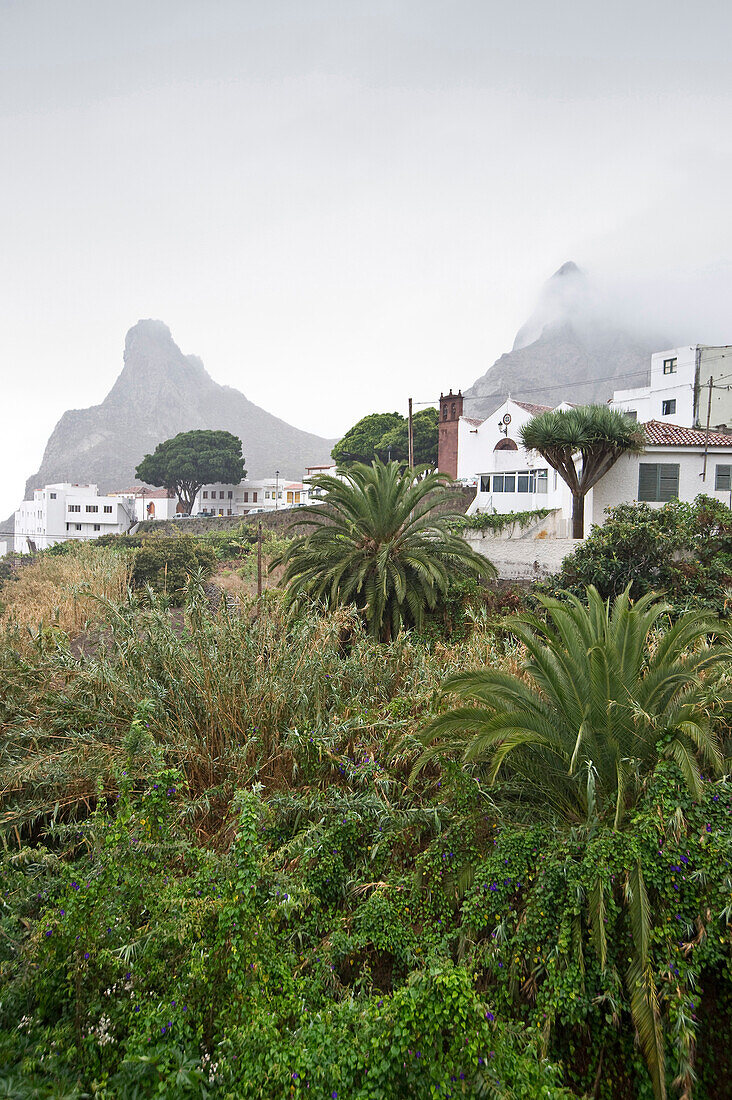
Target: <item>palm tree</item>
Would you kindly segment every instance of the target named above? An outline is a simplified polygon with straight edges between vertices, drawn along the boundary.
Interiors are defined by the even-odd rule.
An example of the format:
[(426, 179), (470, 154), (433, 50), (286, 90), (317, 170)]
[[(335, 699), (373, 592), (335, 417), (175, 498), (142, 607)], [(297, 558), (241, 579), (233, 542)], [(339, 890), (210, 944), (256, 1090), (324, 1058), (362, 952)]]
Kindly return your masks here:
[[(553, 410), (538, 415), (525, 424), (520, 432), (523, 447), (539, 452), (559, 474), (571, 489), (573, 504), (573, 539), (584, 538), (584, 500), (587, 493), (608, 471), (623, 453), (641, 453), (644, 449), (644, 438), (642, 428), (623, 413), (601, 406), (586, 406), (560, 410)], [(581, 457), (581, 467), (577, 468), (577, 456)]]
[(422, 627), (426, 611), (435, 609), (454, 576), (495, 576), (495, 568), (484, 558), (474, 552), (452, 526), (456, 513), (444, 510), (449, 501), (445, 475), (406, 470), (397, 462), (374, 461), (372, 465), (357, 463), (337, 476), (323, 475), (312, 478), (313, 487), (325, 492), (323, 505), (308, 508), (305, 523), (314, 530), (295, 539), (273, 565), (284, 563), (284, 580), (293, 594), (302, 594), (336, 603), (354, 603), (364, 614), (371, 635), (386, 642), (404, 626)]
[(610, 606), (591, 585), (587, 590), (587, 606), (568, 593), (565, 600), (537, 596), (547, 613), (546, 621), (528, 613), (511, 619), (510, 628), (527, 649), (521, 676), (490, 669), (458, 674), (445, 681), (444, 692), (459, 697), (463, 705), (436, 718), (423, 735), (430, 746), (421, 760), (449, 750), (460, 752), (465, 763), (486, 762), (493, 782), (505, 764), (566, 823), (575, 824), (610, 819), (617, 830), (661, 754), (676, 761), (694, 798), (702, 793), (698, 760), (717, 774), (723, 766), (722, 750), (701, 697), (701, 674), (731, 655), (727, 647), (696, 644), (715, 630), (715, 618), (703, 611), (686, 613), (651, 647), (650, 636), (669, 608), (649, 592), (632, 605), (627, 588)]
[[(440, 753), (459, 753), (466, 765), (487, 764), (491, 782), (508, 769), (522, 783), (527, 797), (548, 806), (564, 825), (594, 828), (604, 823), (619, 831), (639, 795), (644, 781), (661, 757), (675, 761), (693, 798), (701, 797), (700, 760), (711, 773), (721, 774), (723, 759), (710, 707), (703, 694), (703, 674), (731, 658), (730, 647), (707, 642), (719, 626), (708, 612), (689, 612), (663, 633), (655, 634), (668, 608), (650, 592), (631, 605), (628, 588), (610, 606), (593, 587), (587, 588), (587, 605), (568, 593), (565, 601), (539, 596), (547, 621), (532, 615), (517, 616), (509, 624), (527, 652), (519, 675), (488, 669), (451, 676), (445, 683), (445, 693), (458, 697), (461, 705), (436, 718), (423, 733), (427, 747), (415, 770)], [(630, 870), (625, 893), (634, 951), (626, 976), (631, 1011), (658, 1099), (666, 1097), (663, 1040), (658, 993), (650, 964), (651, 910), (640, 862)], [(590, 924), (603, 971), (607, 963), (603, 913), (606, 885), (599, 875), (588, 899)]]

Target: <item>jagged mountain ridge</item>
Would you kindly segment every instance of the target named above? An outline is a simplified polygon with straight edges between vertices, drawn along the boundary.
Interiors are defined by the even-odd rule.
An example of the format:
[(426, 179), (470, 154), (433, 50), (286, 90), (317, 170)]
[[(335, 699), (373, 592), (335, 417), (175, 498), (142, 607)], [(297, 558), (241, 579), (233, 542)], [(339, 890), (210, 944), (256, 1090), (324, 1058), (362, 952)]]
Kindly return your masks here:
[(241, 439), (248, 477), (273, 476), (276, 468), (282, 476), (300, 479), (306, 466), (330, 461), (330, 451), (334, 442), (300, 430), (260, 408), (235, 389), (214, 382), (197, 356), (184, 355), (175, 343), (167, 326), (161, 321), (141, 320), (126, 333), (123, 369), (101, 405), (65, 412), (55, 427), (46, 446), (39, 471), (27, 480), (26, 498), (46, 483), (65, 481), (97, 483), (101, 491), (127, 488), (139, 483), (134, 474), (135, 466), (160, 442), (180, 432), (195, 429), (225, 429)]
[(581, 270), (571, 261), (564, 264), (546, 283), (534, 313), (518, 332), (511, 351), (503, 355), (464, 392), (464, 415), (482, 419), (497, 409), (507, 395), (536, 404), (556, 405), (564, 400), (580, 404), (606, 401), (615, 389), (638, 387), (648, 383), (651, 352), (673, 345), (663, 334), (638, 334), (627, 329), (610, 316), (606, 305)]

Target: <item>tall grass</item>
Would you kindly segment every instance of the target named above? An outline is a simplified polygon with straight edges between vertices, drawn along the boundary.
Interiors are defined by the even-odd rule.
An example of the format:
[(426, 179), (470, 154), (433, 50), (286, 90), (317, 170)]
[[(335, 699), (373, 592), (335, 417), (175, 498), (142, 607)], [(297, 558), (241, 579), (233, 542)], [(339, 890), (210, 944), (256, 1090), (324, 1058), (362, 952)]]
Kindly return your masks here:
[(341, 781), (343, 755), (387, 753), (402, 745), (395, 757), (395, 770), (406, 779), (413, 754), (403, 746), (416, 732), (446, 673), (499, 658), (501, 647), (490, 634), (477, 632), (462, 645), (427, 647), (404, 634), (389, 645), (376, 645), (366, 634), (354, 610), (291, 609), (276, 591), (234, 613), (224, 607), (212, 614), (202, 588), (192, 582), (183, 616), (172, 614), (161, 604), (143, 608), (133, 599), (104, 602), (105, 620), (98, 649), (76, 655), (56, 633), (38, 635), (32, 647), (17, 647), (17, 635), (7, 634), (1, 653), (0, 719), (5, 725), (0, 747), (0, 786), (5, 824), (21, 827), (55, 812), (86, 813), (100, 790), (113, 796), (122, 772), (140, 775), (164, 762), (180, 769), (186, 780), (192, 813), (203, 831), (215, 832), (225, 820), (235, 788), (259, 781), (270, 792), (314, 781), (323, 784)]
[(70, 553), (57, 556), (45, 553), (19, 571), (16, 579), (5, 584), (1, 598), (0, 627), (34, 631), (45, 628), (56, 628), (72, 636), (84, 629), (89, 621), (99, 618), (98, 598), (119, 602), (124, 598), (129, 583), (131, 566), (129, 557), (115, 550), (78, 543)]

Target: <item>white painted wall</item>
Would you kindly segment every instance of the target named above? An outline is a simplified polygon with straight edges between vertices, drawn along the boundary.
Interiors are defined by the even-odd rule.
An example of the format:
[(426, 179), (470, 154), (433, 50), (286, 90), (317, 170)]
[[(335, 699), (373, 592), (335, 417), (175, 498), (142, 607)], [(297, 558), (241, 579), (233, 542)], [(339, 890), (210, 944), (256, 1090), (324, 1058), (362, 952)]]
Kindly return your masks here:
[[(609, 406), (620, 411), (636, 412), (638, 421), (657, 420), (687, 427), (694, 427), (696, 416), (695, 393), (697, 374), (697, 345), (689, 345), (654, 353), (651, 357), (650, 376), (650, 385), (640, 388), (615, 391)], [(676, 401), (675, 412), (668, 411), (667, 403)], [(664, 363), (670, 364), (665, 374)]]
[[(701, 493), (711, 496), (732, 507), (731, 492), (715, 490), (715, 469), (718, 464), (732, 465), (732, 448), (710, 448), (707, 458), (706, 480), (702, 477), (704, 462), (704, 448), (686, 447), (673, 449), (650, 445), (642, 455), (623, 455), (611, 469), (594, 487), (592, 506), (586, 508), (586, 523), (603, 524), (605, 517), (605, 510), (620, 503), (638, 501), (639, 467), (641, 463), (679, 464), (679, 500), (691, 502)], [(648, 502), (653, 507), (661, 507), (663, 502)]]

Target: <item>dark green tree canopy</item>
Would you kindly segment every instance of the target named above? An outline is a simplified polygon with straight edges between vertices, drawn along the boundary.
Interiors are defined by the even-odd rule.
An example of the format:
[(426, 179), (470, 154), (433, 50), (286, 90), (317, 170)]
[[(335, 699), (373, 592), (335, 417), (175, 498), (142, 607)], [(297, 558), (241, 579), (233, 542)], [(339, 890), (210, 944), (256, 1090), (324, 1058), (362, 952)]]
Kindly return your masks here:
[(196, 495), (202, 485), (216, 482), (237, 484), (246, 476), (241, 440), (231, 433), (221, 430), (194, 430), (177, 435), (159, 444), (153, 453), (146, 455), (136, 469), (136, 477), (153, 486), (164, 487), (177, 495), (185, 511), (190, 512)]
[(537, 451), (558, 472), (571, 490), (573, 501), (573, 538), (584, 538), (584, 500), (587, 493), (608, 471), (623, 453), (641, 453), (644, 449), (643, 428), (625, 414), (601, 405), (591, 405), (563, 410), (553, 410), (540, 414), (524, 425), (520, 432), (521, 441), (526, 449)]
[[(373, 413), (364, 417), (348, 431), (332, 450), (332, 456), (339, 466), (349, 466), (356, 462), (369, 464), (375, 460), (406, 462), (408, 458), (408, 420), (399, 413)], [(438, 429), (438, 411), (434, 408), (426, 408), (413, 415), (414, 459), (415, 465), (422, 465), (434, 468), (437, 463)]]
[[(432, 468), (437, 466), (439, 414), (437, 408), (429, 407), (417, 412), (413, 417), (414, 465), (423, 465)], [(408, 461), (408, 419), (401, 418), (400, 423), (385, 432), (377, 446), (377, 453), (384, 460)]]
[(386, 433), (399, 425), (403, 418), (398, 412), (392, 413), (375, 413), (367, 415), (357, 422), (333, 448), (331, 454), (338, 465), (346, 466), (358, 461), (370, 464), (375, 459), (382, 437)]

